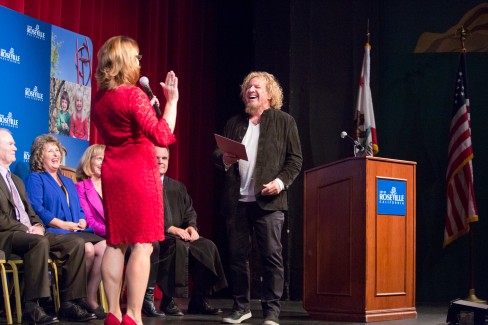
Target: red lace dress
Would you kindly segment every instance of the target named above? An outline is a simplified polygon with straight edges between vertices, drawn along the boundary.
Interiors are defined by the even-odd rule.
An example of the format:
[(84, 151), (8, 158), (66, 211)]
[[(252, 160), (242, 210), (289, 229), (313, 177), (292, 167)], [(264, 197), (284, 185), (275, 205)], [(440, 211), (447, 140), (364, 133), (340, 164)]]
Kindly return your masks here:
[(155, 154), (154, 145), (166, 146), (176, 141), (166, 121), (162, 118), (158, 120), (146, 94), (138, 87), (127, 85), (122, 85), (115, 90), (105, 91), (99, 91), (94, 98), (92, 108), (92, 119), (106, 146), (104, 162), (102, 168), (103, 201), (107, 234), (106, 238), (108, 244), (136, 243), (160, 241), (164, 239), (164, 219), (162, 187)]

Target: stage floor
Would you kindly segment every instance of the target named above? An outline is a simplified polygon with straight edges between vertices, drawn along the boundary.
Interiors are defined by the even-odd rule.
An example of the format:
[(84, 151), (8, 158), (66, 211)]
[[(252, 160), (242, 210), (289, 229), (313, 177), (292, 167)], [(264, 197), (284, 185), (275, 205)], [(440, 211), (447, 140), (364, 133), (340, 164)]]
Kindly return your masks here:
[[(445, 306), (439, 305), (417, 305), (417, 311), (418, 315), (416, 319), (375, 322), (370, 324), (387, 325), (415, 325), (419, 324), (440, 325), (445, 325), (449, 302)], [(301, 301), (284, 301), (282, 304), (282, 312), (280, 318), (280, 325), (314, 325), (323, 324), (327, 325), (336, 324), (342, 325), (361, 324), (366, 323), (340, 322), (323, 321), (311, 319), (303, 308)], [(181, 317), (168, 316), (163, 319), (159, 319), (144, 317), (143, 320), (145, 325), (168, 325), (172, 324), (185, 325), (203, 325), (220, 324), (222, 315), (211, 316), (197, 315), (186, 315)], [(260, 324), (263, 320), (259, 301), (253, 299), (252, 306), (253, 317), (241, 324), (249, 324), (256, 325)], [(232, 301), (229, 299), (209, 299), (208, 301), (215, 307), (223, 308), (225, 316), (229, 312), (232, 306)], [(182, 311), (186, 312), (187, 303), (187, 299), (175, 299)], [(86, 324), (103, 325), (103, 320), (92, 320)], [(60, 322), (59, 325), (74, 325), (81, 323)], [(7, 322), (4, 317), (0, 322), (4, 324)], [(159, 306), (159, 301), (157, 301), (155, 306)]]

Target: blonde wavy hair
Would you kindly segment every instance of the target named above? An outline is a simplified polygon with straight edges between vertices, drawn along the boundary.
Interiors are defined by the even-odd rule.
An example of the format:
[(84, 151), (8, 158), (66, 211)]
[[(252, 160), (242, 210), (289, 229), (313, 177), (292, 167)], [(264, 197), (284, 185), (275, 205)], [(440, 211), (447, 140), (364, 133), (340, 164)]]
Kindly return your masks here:
[(33, 172), (40, 172), (42, 173), (46, 171), (43, 164), (43, 150), (45, 145), (49, 143), (55, 145), (59, 148), (61, 156), (60, 159), (62, 161), (64, 157), (66, 150), (57, 138), (50, 134), (43, 134), (36, 137), (32, 144), (30, 151), (30, 157), (29, 161), (30, 165), (30, 170)]
[(86, 119), (87, 115), (84, 108), (84, 94), (82, 89), (78, 88), (77, 88), (75, 92), (75, 110), (74, 108), (75, 113), (73, 114), (76, 114), (76, 102), (77, 100), (81, 100), (82, 104), (81, 114), (82, 118), (82, 120)]
[(96, 78), (98, 85), (98, 89), (103, 90), (107, 90), (114, 89), (123, 84), (128, 84), (135, 85), (138, 80), (140, 72), (140, 67), (137, 63), (134, 56), (139, 53), (139, 48), (137, 42), (132, 38), (125, 36), (116, 36), (107, 40), (102, 46), (98, 53), (98, 66), (96, 70)]
[(91, 167), (91, 159), (96, 156), (103, 155), (106, 147), (105, 145), (97, 144), (93, 144), (86, 149), (81, 158), (78, 166), (76, 172), (76, 177), (77, 181), (81, 181), (92, 177), (94, 173)]
[(266, 88), (267, 92), (271, 95), (270, 104), (271, 108), (276, 109), (280, 109), (283, 105), (283, 91), (279, 83), (275, 77), (271, 74), (267, 72), (259, 71), (253, 71), (248, 74), (244, 79), (240, 87), (241, 91), (240, 93), (241, 99), (245, 102), (245, 93), (248, 87), (251, 80), (256, 77), (259, 77), (264, 79), (266, 83)]

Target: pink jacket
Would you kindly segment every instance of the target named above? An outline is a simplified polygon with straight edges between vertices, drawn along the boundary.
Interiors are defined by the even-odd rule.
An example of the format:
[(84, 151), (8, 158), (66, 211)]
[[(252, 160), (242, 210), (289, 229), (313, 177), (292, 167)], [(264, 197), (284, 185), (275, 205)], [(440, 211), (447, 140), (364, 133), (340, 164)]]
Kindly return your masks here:
[(91, 179), (87, 179), (80, 182), (76, 183), (76, 187), (80, 201), (81, 206), (86, 216), (87, 225), (94, 229), (94, 233), (105, 238), (106, 234), (106, 230), (103, 206), (102, 201), (93, 184)]

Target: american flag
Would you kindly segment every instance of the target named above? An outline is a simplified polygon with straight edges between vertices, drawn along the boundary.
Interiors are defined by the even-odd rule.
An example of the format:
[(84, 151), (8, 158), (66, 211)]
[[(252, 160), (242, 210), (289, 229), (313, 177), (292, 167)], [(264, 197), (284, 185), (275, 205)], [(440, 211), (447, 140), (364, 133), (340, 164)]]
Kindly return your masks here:
[(448, 165), (446, 177), (447, 183), (447, 214), (445, 223), (444, 242), (444, 247), (470, 230), (469, 223), (478, 220), (477, 210), (475, 200), (473, 182), (473, 168), (472, 164), (473, 152), (471, 138), (470, 115), (470, 110), (467, 87), (467, 82), (465, 53), (461, 53), (458, 71), (456, 78), (455, 92), (450, 132), (450, 137), (448, 151)]

